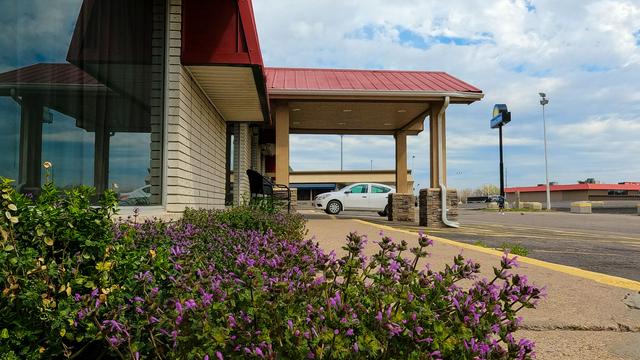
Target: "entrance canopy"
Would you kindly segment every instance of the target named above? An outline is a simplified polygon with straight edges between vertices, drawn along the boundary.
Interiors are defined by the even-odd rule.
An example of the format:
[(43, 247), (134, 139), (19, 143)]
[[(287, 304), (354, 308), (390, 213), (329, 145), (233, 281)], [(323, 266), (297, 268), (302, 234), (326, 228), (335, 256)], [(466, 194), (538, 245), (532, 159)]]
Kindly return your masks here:
[(407, 173), (407, 136), (417, 134), (424, 130), (424, 120), (429, 116), (430, 136), (430, 160), (431, 188), (446, 183), (446, 155), (445, 112), (449, 104), (470, 104), (483, 98), (481, 90), (444, 72), (414, 71), (276, 68), (266, 68), (267, 89), (274, 113), (276, 149), (276, 181), (289, 184), (289, 134), (336, 134), (391, 135), (395, 136), (396, 184), (398, 194), (409, 192)]
[(451, 104), (469, 104), (482, 98), (481, 90), (444, 72), (367, 70), (321, 69), (279, 68), (265, 68), (269, 97), (272, 102), (287, 102), (290, 113), (290, 133), (323, 134), (393, 134), (402, 130), (411, 136), (423, 131), (423, 122), (435, 103), (442, 103), (445, 97), (449, 96)]

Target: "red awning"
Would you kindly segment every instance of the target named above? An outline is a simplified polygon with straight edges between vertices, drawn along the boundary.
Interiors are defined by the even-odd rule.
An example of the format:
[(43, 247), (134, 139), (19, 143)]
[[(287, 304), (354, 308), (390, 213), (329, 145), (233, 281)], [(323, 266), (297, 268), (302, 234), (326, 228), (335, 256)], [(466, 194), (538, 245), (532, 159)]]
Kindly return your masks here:
[(72, 87), (81, 88), (85, 90), (90, 86), (100, 87), (106, 90), (104, 86), (93, 77), (84, 71), (71, 64), (61, 63), (39, 63), (16, 69), (0, 74), (0, 88), (5, 86), (25, 88), (28, 87), (38, 87), (47, 89), (51, 87)]
[(359, 70), (335, 69), (276, 68), (266, 68), (265, 72), (267, 77), (267, 86), (270, 96), (277, 96), (281, 94), (318, 94), (340, 93), (351, 95), (382, 94), (390, 96), (451, 96), (453, 102), (456, 97), (467, 98), (472, 102), (482, 98), (482, 91), (475, 87), (444, 72), (424, 71)]
[(264, 68), (251, 0), (182, 0), (182, 37), (181, 62), (192, 74), (207, 95), (215, 103), (226, 121), (269, 121), (269, 105), (263, 69)]

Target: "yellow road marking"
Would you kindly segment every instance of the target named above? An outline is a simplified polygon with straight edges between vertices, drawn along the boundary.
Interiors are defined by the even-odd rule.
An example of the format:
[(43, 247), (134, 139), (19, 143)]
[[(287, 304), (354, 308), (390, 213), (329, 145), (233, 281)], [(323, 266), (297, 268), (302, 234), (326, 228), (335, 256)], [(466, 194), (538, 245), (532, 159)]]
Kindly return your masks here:
[[(541, 231), (553, 232), (554, 233), (576, 235), (593, 237), (610, 236), (614, 236), (617, 238), (621, 238), (640, 241), (640, 238), (636, 237), (631, 237), (627, 235), (629, 234), (619, 233), (605, 232), (596, 234), (590, 233), (579, 232), (564, 230), (548, 228)], [(496, 227), (507, 228), (511, 230), (540, 231), (541, 229), (533, 227), (513, 226), (509, 225), (497, 224), (486, 225), (481, 223), (477, 223), (472, 221), (468, 223), (477, 226), (483, 226), (483, 228), (490, 227)], [(593, 231), (599, 231), (598, 229)]]
[[(609, 275), (581, 269), (574, 267), (552, 263), (523, 256), (518, 256), (520, 262), (545, 268), (551, 270), (595, 281), (603, 284), (636, 291), (640, 291), (640, 282), (629, 279)], [(430, 236), (430, 238), (439, 242), (500, 257), (504, 254), (500, 251), (442, 238), (438, 237)], [(358, 219), (352, 219), (355, 221), (363, 224), (380, 228), (417, 236), (418, 232), (395, 228), (391, 226), (377, 224)]]
[[(550, 239), (554, 236), (561, 235), (573, 235), (580, 236), (584, 240), (591, 240), (609, 242), (613, 242), (604, 240), (606, 239), (623, 240), (634, 240), (630, 242), (612, 241), (618, 243), (629, 243), (640, 242), (640, 238), (613, 234), (596, 234), (580, 232), (574, 232), (546, 229), (533, 228), (515, 227), (510, 227), (499, 225), (487, 225), (499, 228), (508, 228), (508, 230), (513, 230), (532, 231), (543, 234), (538, 236), (530, 235), (525, 235), (521, 233), (512, 231), (509, 233), (515, 236), (545, 239)], [(485, 236), (480, 233), (491, 233), (486, 236), (498, 237), (503, 236), (512, 236), (510, 235), (504, 235), (496, 233), (496, 229), (477, 228), (477, 227), (465, 225), (464, 230), (439, 230), (435, 229), (429, 231), (444, 233), (456, 233)]]

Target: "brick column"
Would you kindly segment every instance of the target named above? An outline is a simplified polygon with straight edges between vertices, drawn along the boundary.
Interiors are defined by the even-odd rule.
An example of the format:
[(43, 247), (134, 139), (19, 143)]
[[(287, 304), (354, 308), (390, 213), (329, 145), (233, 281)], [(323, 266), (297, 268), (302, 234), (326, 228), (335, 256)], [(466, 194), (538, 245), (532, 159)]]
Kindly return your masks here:
[(395, 176), (396, 184), (396, 189), (397, 193), (403, 194), (409, 192), (407, 177), (407, 137), (406, 133), (401, 131), (395, 134), (395, 158), (396, 162), (395, 167), (396, 172)]
[(388, 195), (388, 211), (387, 215), (389, 221), (415, 222), (415, 196), (411, 194), (405, 194), (393, 193)]
[[(281, 199), (285, 199), (286, 197), (286, 189), (274, 189), (274, 198), (281, 204), (284, 211), (288, 210), (287, 209), (287, 204), (285, 200), (279, 200)], [(293, 212), (297, 211), (297, 189), (295, 188), (290, 188), (291, 199), (290, 202), (290, 211)]]
[(234, 204), (239, 205), (246, 201), (248, 201), (250, 196), (249, 181), (245, 171), (251, 167), (251, 135), (249, 127), (247, 123), (236, 123), (234, 127), (234, 172), (235, 176), (234, 187)]
[[(421, 189), (419, 195), (419, 222), (420, 226), (425, 226), (433, 228), (439, 228), (446, 227), (442, 221), (440, 188), (430, 188), (428, 189)], [(449, 220), (456, 221), (458, 216), (458, 201), (457, 192), (454, 188), (453, 190), (447, 190), (447, 209), (448, 207), (447, 217)]]
[(278, 184), (289, 185), (289, 109), (288, 104), (277, 104), (276, 109), (275, 129), (276, 135), (276, 169), (275, 180)]

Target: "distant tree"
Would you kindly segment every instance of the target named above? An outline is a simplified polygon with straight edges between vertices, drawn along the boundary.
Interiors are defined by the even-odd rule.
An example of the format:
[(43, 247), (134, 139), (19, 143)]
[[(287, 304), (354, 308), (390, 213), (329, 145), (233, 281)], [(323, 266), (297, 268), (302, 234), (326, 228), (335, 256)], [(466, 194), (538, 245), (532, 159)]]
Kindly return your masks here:
[(463, 203), (466, 203), (468, 197), (473, 196), (474, 190), (470, 188), (464, 188), (466, 189), (459, 190), (458, 193), (459, 200)]
[(478, 188), (474, 191), (473, 195), (478, 196), (484, 196), (495, 195), (499, 194), (499, 187), (493, 184), (484, 184)]

